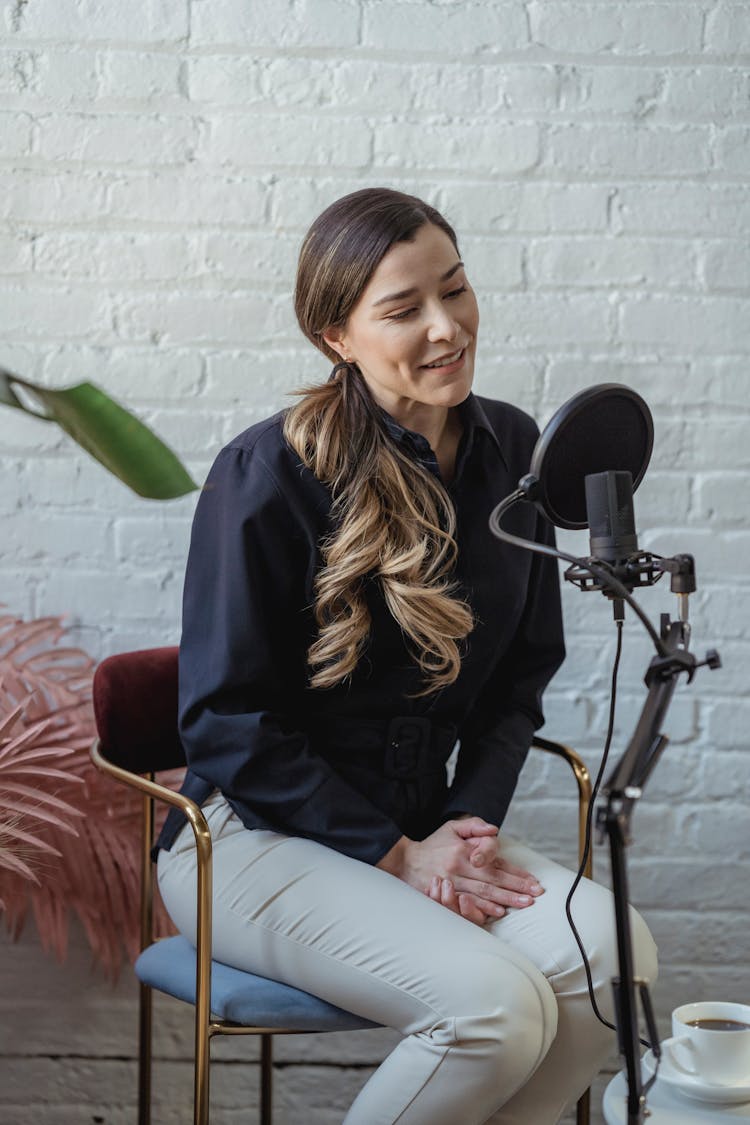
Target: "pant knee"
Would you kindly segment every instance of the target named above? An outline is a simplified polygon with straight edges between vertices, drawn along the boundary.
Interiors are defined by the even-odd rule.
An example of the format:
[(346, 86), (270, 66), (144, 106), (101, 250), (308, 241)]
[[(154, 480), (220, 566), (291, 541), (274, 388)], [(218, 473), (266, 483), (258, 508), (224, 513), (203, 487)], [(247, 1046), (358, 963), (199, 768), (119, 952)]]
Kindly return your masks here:
[(630, 909), (630, 928), (633, 953), (633, 960), (636, 975), (650, 982), (654, 982), (658, 974), (658, 963), (657, 946), (645, 921), (637, 911)]
[[(512, 1068), (518, 1085), (527, 1080), (550, 1048), (557, 1030), (557, 1003), (553, 990), (544, 976), (534, 966), (509, 963), (505, 958), (496, 958), (493, 964), (483, 966), (483, 971), (472, 975), (457, 1015), (451, 1020), (441, 1021), (441, 1036), (445, 1034), (464, 1049), (476, 1052), (488, 1061), (489, 1078), (500, 1061), (506, 1074)], [(437, 1026), (432, 1029), (431, 1038), (435, 1038)]]

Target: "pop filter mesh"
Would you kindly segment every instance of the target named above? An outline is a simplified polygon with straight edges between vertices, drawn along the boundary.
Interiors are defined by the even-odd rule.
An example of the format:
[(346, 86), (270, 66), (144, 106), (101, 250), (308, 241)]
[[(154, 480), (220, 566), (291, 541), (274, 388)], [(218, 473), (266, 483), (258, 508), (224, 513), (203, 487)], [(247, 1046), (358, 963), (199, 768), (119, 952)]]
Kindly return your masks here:
[(629, 388), (614, 384), (605, 384), (579, 393), (562, 406), (549, 422), (539, 439), (532, 458), (531, 473), (541, 482), (541, 494), (537, 503), (548, 519), (561, 528), (581, 529), (587, 526), (585, 479), (587, 475), (611, 470), (631, 472), (634, 491), (645, 473), (653, 446), (653, 426), (650, 412), (645, 402)]

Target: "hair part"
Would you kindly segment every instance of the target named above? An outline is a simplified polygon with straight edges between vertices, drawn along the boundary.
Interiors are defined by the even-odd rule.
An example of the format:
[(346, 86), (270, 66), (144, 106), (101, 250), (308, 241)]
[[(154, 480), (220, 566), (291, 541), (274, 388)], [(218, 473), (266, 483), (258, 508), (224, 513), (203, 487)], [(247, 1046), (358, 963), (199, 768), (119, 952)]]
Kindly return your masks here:
[[(461, 668), (461, 645), (473, 627), (472, 610), (457, 596), (453, 572), (456, 558), (455, 511), (441, 481), (398, 448), (385, 427), (381, 411), (360, 372), (352, 365), (342, 366), (327, 383), (300, 391), (300, 401), (287, 412), (284, 436), (306, 466), (332, 490), (334, 529), (321, 545), (323, 564), (316, 577), (314, 613), (319, 632), (308, 652), (312, 688), (330, 688), (351, 678), (366, 648), (372, 623), (364, 583), (377, 581), (389, 611), (401, 629), (424, 680), (424, 695), (455, 681)], [(330, 359), (340, 360), (323, 338), (324, 331), (344, 325), (379, 263), (394, 243), (412, 239), (419, 228), (430, 221), (446, 232), (457, 249), (455, 231), (437, 211), (420, 200), (389, 189), (363, 189), (336, 202), (317, 219), (302, 244), (294, 303), (302, 332)]]

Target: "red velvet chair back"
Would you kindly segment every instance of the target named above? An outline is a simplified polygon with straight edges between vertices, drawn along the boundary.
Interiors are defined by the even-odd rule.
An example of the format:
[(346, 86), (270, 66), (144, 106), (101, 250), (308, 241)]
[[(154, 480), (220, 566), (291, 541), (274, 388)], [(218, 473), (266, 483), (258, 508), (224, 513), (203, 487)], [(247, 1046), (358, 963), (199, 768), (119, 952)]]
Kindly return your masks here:
[(178, 691), (178, 647), (165, 647), (114, 655), (104, 660), (96, 669), (93, 684), (93, 703), (97, 729), (103, 754), (116, 765), (136, 773), (144, 773), (181, 767), (185, 765), (185, 754), (179, 738), (177, 726)]

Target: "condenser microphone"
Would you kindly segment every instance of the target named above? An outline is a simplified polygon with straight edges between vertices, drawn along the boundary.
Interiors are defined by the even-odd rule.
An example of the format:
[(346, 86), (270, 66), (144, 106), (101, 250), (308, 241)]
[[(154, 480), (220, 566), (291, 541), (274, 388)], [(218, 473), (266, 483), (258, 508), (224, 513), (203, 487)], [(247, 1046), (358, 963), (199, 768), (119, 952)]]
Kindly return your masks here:
[(638, 553), (638, 543), (636, 531), (633, 497), (633, 480), (630, 471), (611, 471), (587, 474), (584, 481), (587, 518), (589, 529), (590, 554), (592, 558), (617, 566)]

